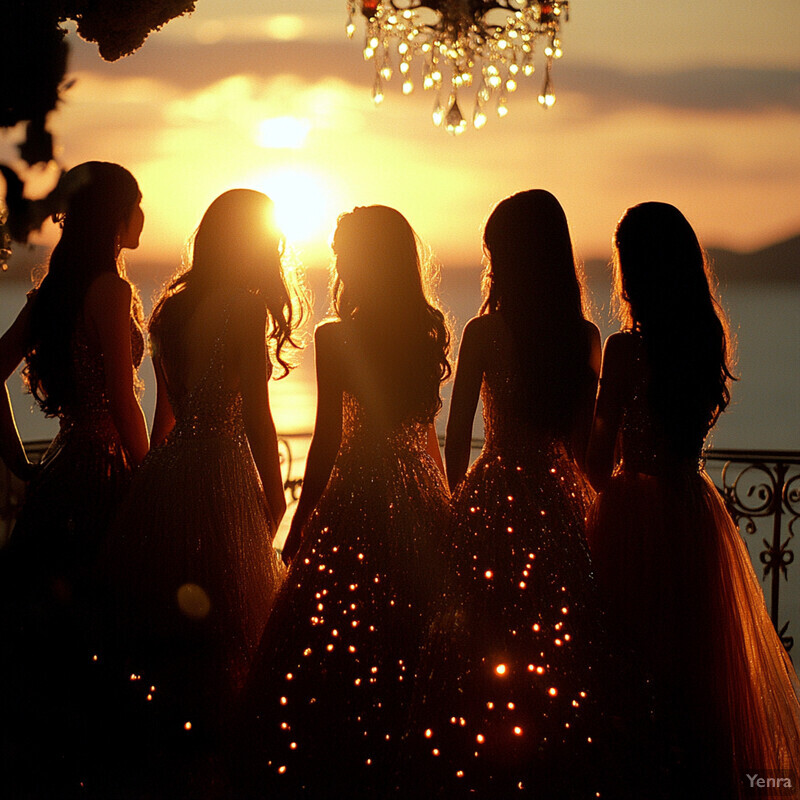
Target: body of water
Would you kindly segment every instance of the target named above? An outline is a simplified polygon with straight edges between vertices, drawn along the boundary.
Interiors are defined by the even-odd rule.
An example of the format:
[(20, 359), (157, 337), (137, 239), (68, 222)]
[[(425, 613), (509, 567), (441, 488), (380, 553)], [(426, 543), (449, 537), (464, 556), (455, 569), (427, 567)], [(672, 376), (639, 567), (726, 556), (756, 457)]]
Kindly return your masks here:
[[(769, 449), (800, 450), (800, 312), (800, 287), (787, 283), (737, 283), (721, 288), (720, 295), (736, 339), (737, 353), (736, 373), (740, 378), (733, 386), (733, 403), (716, 426), (711, 443), (716, 448)], [(300, 365), (286, 379), (270, 383), (271, 404), (279, 434), (309, 433), (313, 427), (315, 408), (313, 352), (310, 346), (300, 357)], [(480, 304), (480, 272), (476, 269), (457, 269), (444, 273), (439, 292), (441, 302), (448, 312), (453, 326), (455, 359), (460, 334), (466, 321), (477, 312)], [(25, 392), (17, 373), (8, 384), (20, 433), (25, 440), (50, 438), (57, 428), (57, 421), (45, 419)], [(609, 286), (607, 282), (595, 280), (590, 283), (588, 292), (594, 318), (604, 338), (618, 328), (610, 313)], [(5, 331), (23, 305), (29, 283), (0, 279), (0, 325)], [(155, 402), (155, 383), (150, 361), (147, 357), (140, 372), (146, 386), (142, 401), (148, 421), (152, 419)], [(310, 276), (316, 302), (313, 324), (324, 318), (327, 305), (325, 275), (315, 271)], [(437, 421), (439, 432), (444, 431), (452, 381), (443, 388), (444, 407)], [(140, 288), (145, 303), (152, 296), (153, 286), (144, 284)], [(482, 436), (481, 418), (476, 414), (475, 436)]]

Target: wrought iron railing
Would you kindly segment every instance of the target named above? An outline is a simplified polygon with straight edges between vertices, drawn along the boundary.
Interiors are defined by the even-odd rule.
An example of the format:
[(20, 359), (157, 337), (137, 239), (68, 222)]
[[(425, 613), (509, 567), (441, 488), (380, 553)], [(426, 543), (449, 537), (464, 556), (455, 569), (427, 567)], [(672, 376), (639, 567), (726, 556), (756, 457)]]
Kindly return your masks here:
[[(794, 642), (794, 626), (800, 617), (800, 579), (792, 567), (795, 561), (793, 543), (800, 513), (800, 452), (710, 449), (705, 454), (706, 468), (739, 528), (764, 591), (771, 618), (787, 650), (791, 652)], [(284, 480), (289, 508), (277, 540), (282, 541), (299, 495), (310, 434), (300, 433), (280, 437), (279, 444)], [(0, 548), (7, 539), (24, 497), (24, 484), (0, 466)], [(46, 449), (48, 441), (26, 442), (26, 449), (31, 460), (37, 460)], [(474, 456), (480, 450), (483, 441), (475, 439), (472, 444)]]
[(764, 590), (772, 621), (787, 650), (791, 651), (794, 641), (792, 622), (797, 620), (800, 607), (800, 581), (793, 570), (790, 577), (790, 567), (794, 561), (793, 540), (800, 516), (800, 453), (784, 451), (714, 450), (706, 452), (707, 471), (722, 495), (731, 514), (738, 525)]

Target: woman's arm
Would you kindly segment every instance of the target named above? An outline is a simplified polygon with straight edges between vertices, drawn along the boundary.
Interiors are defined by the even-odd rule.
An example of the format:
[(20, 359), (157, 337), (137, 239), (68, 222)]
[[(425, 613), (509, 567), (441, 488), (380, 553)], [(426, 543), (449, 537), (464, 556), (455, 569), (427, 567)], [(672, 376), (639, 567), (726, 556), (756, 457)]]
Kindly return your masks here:
[(602, 355), (600, 333), (594, 323), (586, 322), (590, 346), (589, 365), (593, 378), (591, 382), (587, 382), (586, 392), (578, 409), (575, 429), (572, 436), (572, 451), (575, 455), (575, 460), (581, 468), (585, 468), (586, 453), (592, 425), (597, 393), (598, 380), (601, 369), (601, 361)]
[(286, 509), (286, 503), (283, 481), (280, 468), (277, 434), (269, 402), (268, 384), (271, 368), (265, 342), (266, 312), (264, 305), (257, 297), (242, 294), (236, 313), (231, 315), (232, 333), (231, 341), (235, 349), (234, 359), (238, 366), (240, 391), (242, 396), (244, 425), (250, 448), (261, 482), (273, 527), (273, 537)]
[(482, 331), (485, 324), (480, 316), (468, 321), (463, 333), (459, 352), (446, 432), (445, 456), (447, 478), (451, 493), (464, 477), (468, 468), (472, 438), (472, 427), (483, 377), (483, 358), (484, 348)]
[(7, 387), (5, 383), (18, 366), (24, 357), (30, 314), (30, 302), (20, 312), (12, 325), (0, 339), (0, 378), (4, 383), (4, 389), (0, 397), (0, 456), (10, 470), (22, 480), (27, 480), (31, 477), (35, 467), (28, 461), (15, 421)]
[(134, 465), (139, 465), (148, 452), (149, 444), (145, 419), (134, 389), (134, 367), (131, 346), (131, 287), (125, 280), (111, 273), (105, 273), (94, 280), (87, 293), (85, 305), (87, 315), (96, 332), (102, 354), (105, 377), (105, 387), (112, 416), (126, 454)]
[(317, 407), (314, 431), (308, 454), (301, 495), (283, 550), (283, 560), (288, 563), (296, 554), (301, 544), (303, 529), (311, 516), (329, 480), (341, 441), (342, 427), (342, 406), (343, 384), (338, 350), (337, 323), (329, 323), (319, 327), (315, 334), (315, 352), (317, 395)]
[(166, 381), (160, 360), (154, 351), (152, 358), (157, 387), (157, 396), (149, 447), (155, 447), (163, 443), (175, 424), (175, 416), (169, 400)]
[(607, 484), (612, 474), (615, 464), (615, 451), (618, 432), (622, 417), (624, 376), (626, 372), (626, 343), (623, 335), (615, 334), (608, 339), (603, 352), (600, 385), (589, 440), (586, 458), (586, 472), (592, 484), (597, 491), (601, 491)]

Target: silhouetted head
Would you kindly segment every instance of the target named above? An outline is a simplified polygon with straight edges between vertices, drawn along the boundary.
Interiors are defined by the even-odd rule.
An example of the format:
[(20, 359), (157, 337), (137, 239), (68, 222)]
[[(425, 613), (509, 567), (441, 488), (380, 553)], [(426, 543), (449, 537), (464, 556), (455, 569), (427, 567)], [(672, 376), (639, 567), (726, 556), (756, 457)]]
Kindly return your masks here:
[(595, 379), (589, 365), (589, 340), (582, 302), (582, 292), (577, 273), (568, 223), (561, 205), (551, 193), (541, 189), (520, 192), (501, 201), (492, 211), (485, 225), (483, 241), (488, 263), (484, 275), (484, 300), (480, 313), (500, 313), (513, 333), (526, 397), (525, 405), (533, 422), (555, 434), (567, 438), (576, 422), (576, 413)]
[(559, 201), (546, 190), (537, 189), (520, 192), (501, 201), (494, 209), (486, 222), (483, 239), (484, 249), (489, 261), (486, 283), (488, 308), (495, 311), (504, 310), (516, 303), (524, 303), (527, 309), (544, 304), (570, 307), (573, 312), (580, 303), (580, 285), (577, 279), (572, 244), (567, 220)]
[[(292, 271), (290, 287), (283, 267), (284, 239), (276, 224), (272, 199), (259, 191), (239, 188), (227, 191), (216, 198), (207, 209), (189, 245), (188, 264), (168, 285), (155, 305), (149, 323), (151, 335), (158, 340), (165, 357), (171, 356), (175, 362), (180, 362), (186, 324), (201, 299), (211, 296), (224, 304), (232, 289), (243, 289), (259, 295), (270, 316), (269, 341), (272, 345), (272, 354), (283, 369), (282, 378), (291, 367), (282, 354), (284, 345), (299, 348), (292, 335), (304, 318), (307, 306), (304, 288), (297, 273)], [(181, 368), (173, 363), (173, 369)]]
[(651, 321), (687, 314), (689, 308), (696, 306), (707, 311), (712, 310), (713, 302), (709, 284), (705, 254), (692, 227), (681, 212), (672, 205), (659, 202), (646, 202), (628, 209), (618, 224), (613, 239), (616, 293), (622, 304), (623, 320), (632, 327), (646, 326)]
[[(105, 272), (125, 274), (124, 265), (119, 257), (122, 247), (135, 248), (138, 244), (144, 218), (140, 207), (141, 195), (137, 182), (129, 171), (114, 163), (92, 161), (81, 164), (68, 171), (61, 179), (50, 199), (61, 208), (53, 217), (62, 227), (61, 237), (50, 257), (47, 273), (39, 286), (32, 308), (29, 340), (27, 346), (25, 378), (31, 391), (44, 411), (50, 415), (58, 414), (72, 401), (74, 393), (71, 350), (72, 335), (88, 289), (96, 277)], [(140, 316), (138, 297), (134, 291), (134, 312)]]
[(352, 379), (362, 400), (371, 404), (390, 426), (405, 418), (431, 422), (441, 405), (439, 385), (451, 373), (448, 361), (449, 333), (443, 314), (432, 302), (435, 262), (421, 255), (422, 246), (406, 218), (394, 209), (384, 206), (357, 207), (339, 218), (332, 244), (336, 259), (332, 297), (334, 310), (340, 319), (355, 321), (354, 336), (358, 338), (361, 361)]
[(194, 285), (208, 287), (224, 286), (260, 290), (265, 294), (279, 287), (282, 281), (281, 259), (284, 247), (283, 237), (275, 222), (273, 201), (263, 193), (248, 189), (233, 189), (222, 194), (213, 201), (205, 213), (194, 235), (191, 253), (191, 280)]
[[(93, 275), (114, 265), (122, 245), (133, 247), (138, 245), (138, 230), (134, 241), (121, 243), (120, 235), (129, 228), (133, 214), (140, 214), (141, 193), (137, 181), (128, 170), (114, 163), (92, 161), (81, 164), (68, 171), (60, 181), (57, 194), (60, 200), (61, 210), (55, 217), (62, 227), (61, 239), (51, 259), (50, 272), (63, 266), (73, 273), (77, 270), (87, 270)], [(81, 263), (72, 263), (77, 258)]]
[(732, 378), (726, 321), (715, 299), (706, 256), (691, 225), (676, 207), (662, 202), (646, 202), (628, 209), (618, 223), (613, 240), (616, 303), (623, 326), (640, 332), (647, 350), (650, 375), (650, 402), (660, 418), (676, 452), (688, 457), (696, 457), (706, 433), (730, 401), (728, 383)]
[(357, 208), (339, 218), (332, 245), (336, 258), (335, 264), (337, 279), (334, 292), (336, 310), (342, 318), (351, 316), (357, 311), (363, 314), (381, 316), (392, 315), (396, 309), (417, 304), (425, 298), (418, 241), (415, 233), (404, 216), (392, 208), (377, 205)]

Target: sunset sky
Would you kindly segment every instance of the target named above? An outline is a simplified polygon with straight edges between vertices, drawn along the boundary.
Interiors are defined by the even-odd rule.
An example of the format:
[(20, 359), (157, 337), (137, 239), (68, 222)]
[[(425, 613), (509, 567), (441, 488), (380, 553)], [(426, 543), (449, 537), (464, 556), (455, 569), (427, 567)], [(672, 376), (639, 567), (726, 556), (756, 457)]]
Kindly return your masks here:
[[(434, 97), (420, 88), (405, 98), (395, 77), (379, 109), (369, 99), (374, 67), (361, 58), (362, 29), (348, 42), (344, 0), (319, 0), (305, 4), (260, 0), (197, 0), (197, 11), (152, 34), (140, 51), (113, 64), (102, 62), (95, 47), (70, 34), (72, 86), (51, 122), (65, 167), (89, 159), (113, 160), (130, 167), (141, 183), (147, 220), (141, 248), (133, 264), (173, 264), (207, 204), (221, 191), (238, 185), (264, 189), (283, 207), (285, 225), (310, 267), (327, 261), (327, 241), (338, 214), (357, 205), (384, 203), (400, 209), (448, 267), (478, 263), (480, 226), (492, 204), (512, 192), (531, 187), (547, 187), (564, 203), (580, 256), (606, 256), (613, 225), (627, 206), (650, 198), (672, 202), (685, 211), (706, 244), (749, 250), (800, 231), (800, 2), (736, 0), (681, 4), (652, 0), (574, 0), (562, 37), (564, 56), (553, 69), (557, 104), (546, 113), (538, 105), (541, 69), (510, 99), (508, 116), (454, 138), (429, 122)], [(13, 161), (14, 133), (0, 138), (0, 160)]]

